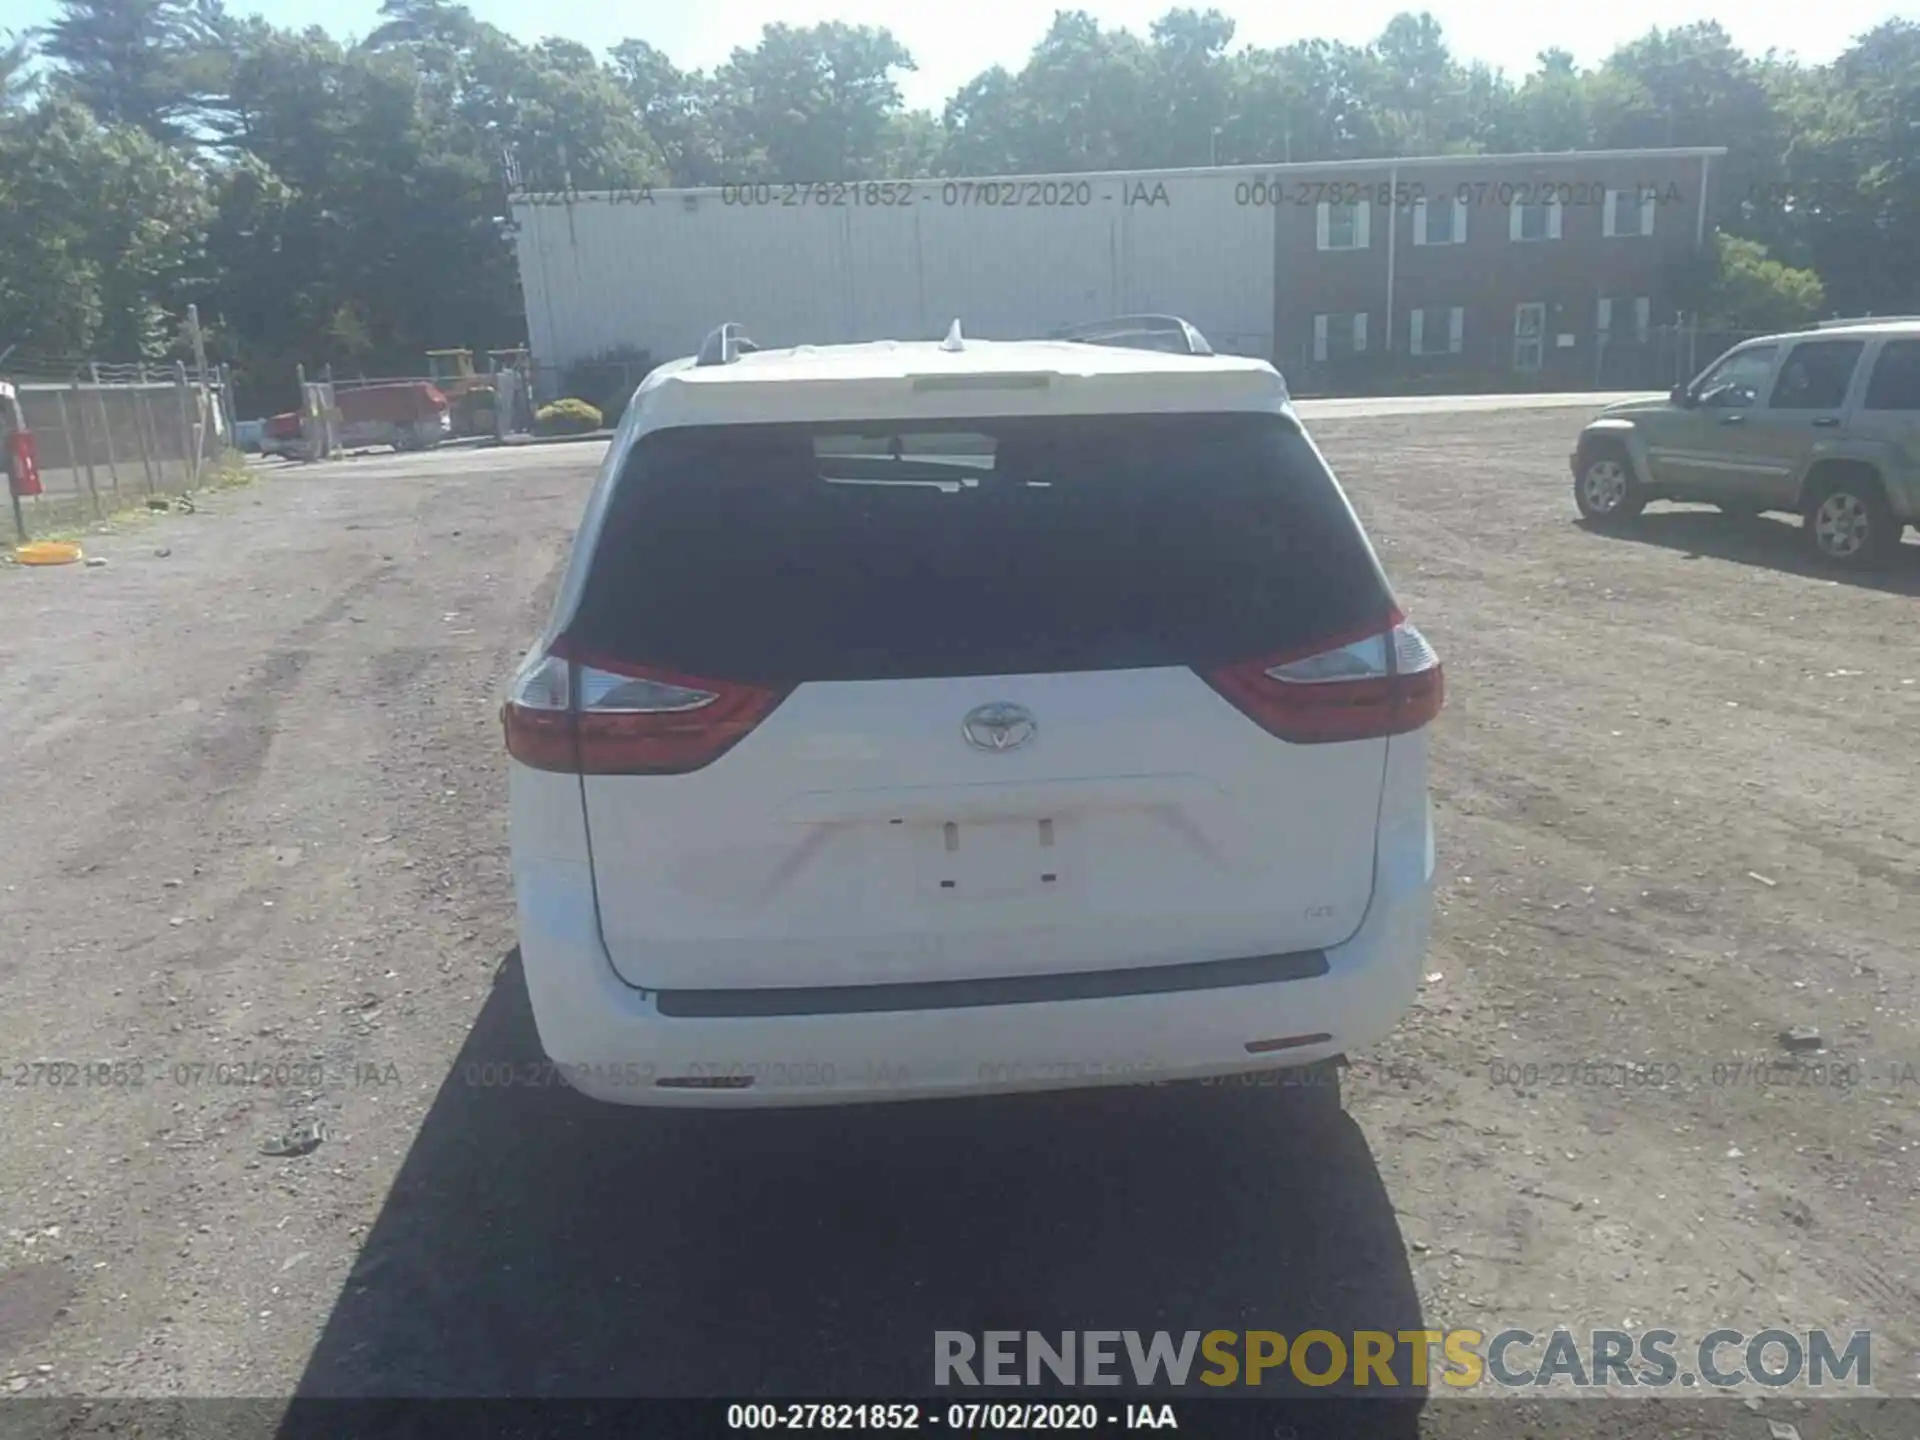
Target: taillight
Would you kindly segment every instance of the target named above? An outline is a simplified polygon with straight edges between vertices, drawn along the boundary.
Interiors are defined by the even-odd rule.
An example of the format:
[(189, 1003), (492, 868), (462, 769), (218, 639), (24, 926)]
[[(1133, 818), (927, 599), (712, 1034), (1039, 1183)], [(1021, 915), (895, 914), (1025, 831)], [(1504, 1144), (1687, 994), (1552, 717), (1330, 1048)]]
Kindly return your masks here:
[(549, 655), (520, 673), (502, 713), (507, 749), (513, 758), (530, 767), (549, 771), (572, 772), (577, 770), (576, 729), (572, 712), (570, 667), (564, 659)]
[(717, 759), (768, 716), (788, 692), (763, 687), (682, 675), (654, 668), (566, 654), (560, 645), (522, 672), (502, 713), (508, 753), (533, 769), (593, 775), (681, 774), (700, 769)]
[(1305, 649), (1223, 667), (1204, 676), (1223, 697), (1274, 736), (1293, 743), (1309, 744), (1378, 738), (1414, 731), (1436, 719), (1444, 704), (1444, 679), (1440, 659), (1422, 634), (1395, 611), (1383, 624), (1371, 625), (1361, 634), (1331, 637)]

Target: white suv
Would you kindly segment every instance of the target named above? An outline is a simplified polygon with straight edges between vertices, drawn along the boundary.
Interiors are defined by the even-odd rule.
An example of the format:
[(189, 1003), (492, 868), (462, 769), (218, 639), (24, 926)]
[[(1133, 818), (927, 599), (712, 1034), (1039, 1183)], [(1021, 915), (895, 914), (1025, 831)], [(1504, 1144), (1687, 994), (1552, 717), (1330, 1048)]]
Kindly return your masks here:
[(642, 383), (606, 453), (550, 623), (516, 675), (503, 715), (510, 766), (511, 845), (524, 971), (542, 1044), (559, 1074), (589, 1096), (630, 1104), (735, 1106), (844, 1102), (1219, 1076), (1322, 1062), (1385, 1036), (1414, 998), (1427, 942), (1434, 865), (1425, 732), (1443, 705), (1439, 659), (1399, 609), (1361, 527), (1270, 364), (1213, 355), (1190, 325), (1134, 319), (1069, 339), (1009, 342), (879, 343), (756, 351), (731, 325)]

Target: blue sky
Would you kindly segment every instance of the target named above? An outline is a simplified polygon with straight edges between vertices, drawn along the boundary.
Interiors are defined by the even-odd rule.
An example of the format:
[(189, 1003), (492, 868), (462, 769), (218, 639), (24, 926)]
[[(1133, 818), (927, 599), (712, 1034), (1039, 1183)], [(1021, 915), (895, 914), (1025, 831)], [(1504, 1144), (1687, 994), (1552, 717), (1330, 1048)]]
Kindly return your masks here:
[[(920, 70), (902, 82), (909, 103), (937, 108), (955, 88), (994, 63), (1018, 67), (1047, 26), (1056, 4), (1006, 0), (633, 0), (615, 5), (601, 0), (467, 0), (475, 14), (526, 40), (555, 33), (601, 49), (630, 36), (650, 41), (684, 68), (711, 68), (773, 21), (804, 24), (830, 19), (889, 26), (914, 54)], [(1818, 6), (1759, 0), (1738, 7), (1685, 0), (1532, 0), (1526, 4), (1506, 0), (1441, 0), (1430, 5), (1457, 54), (1524, 74), (1539, 51), (1558, 44), (1591, 65), (1619, 43), (1654, 27), (1718, 18), (1741, 46), (1756, 54), (1772, 47), (1810, 61), (1830, 60), (1857, 34), (1889, 18), (1920, 19), (1920, 0), (1826, 0)], [(1353, 0), (1322, 10), (1251, 0), (1213, 0), (1237, 22), (1236, 44), (1275, 45), (1310, 36), (1361, 43), (1375, 36), (1396, 10), (1423, 8), (1414, 0)], [(228, 0), (234, 11), (256, 10), (280, 24), (320, 24), (338, 34), (364, 34), (375, 22), (379, 0)], [(1087, 0), (1083, 7), (1108, 25), (1123, 25), (1141, 32), (1175, 0)], [(2, 8), (9, 28), (44, 23), (58, 9), (54, 0), (9, 0)], [(1207, 0), (1185, 0), (1196, 8), (1207, 8)]]

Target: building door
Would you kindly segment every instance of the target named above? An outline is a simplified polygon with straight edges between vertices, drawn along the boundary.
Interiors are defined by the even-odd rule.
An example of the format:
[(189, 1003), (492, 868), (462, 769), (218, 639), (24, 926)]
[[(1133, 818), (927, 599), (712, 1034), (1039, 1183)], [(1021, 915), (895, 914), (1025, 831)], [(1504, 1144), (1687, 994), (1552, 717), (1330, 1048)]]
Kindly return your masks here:
[(1546, 305), (1542, 302), (1527, 302), (1516, 305), (1514, 331), (1514, 367), (1518, 372), (1533, 373), (1541, 369), (1543, 361)]

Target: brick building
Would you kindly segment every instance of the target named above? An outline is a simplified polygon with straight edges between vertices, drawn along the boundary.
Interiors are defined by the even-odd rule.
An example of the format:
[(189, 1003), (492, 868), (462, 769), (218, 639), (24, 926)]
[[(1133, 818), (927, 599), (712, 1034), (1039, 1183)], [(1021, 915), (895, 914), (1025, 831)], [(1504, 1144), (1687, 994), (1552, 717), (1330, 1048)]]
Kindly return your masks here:
[(1712, 232), (1709, 196), (1714, 162), (1725, 150), (1702, 149), (1414, 159), (1360, 166), (1277, 169), (1266, 201), (1275, 204), (1275, 362), (1305, 388), (1352, 388), (1383, 372), (1444, 383), (1449, 374), (1558, 388), (1648, 383), (1635, 375), (1660, 357), (1646, 353), (1675, 336), (1681, 278)]

